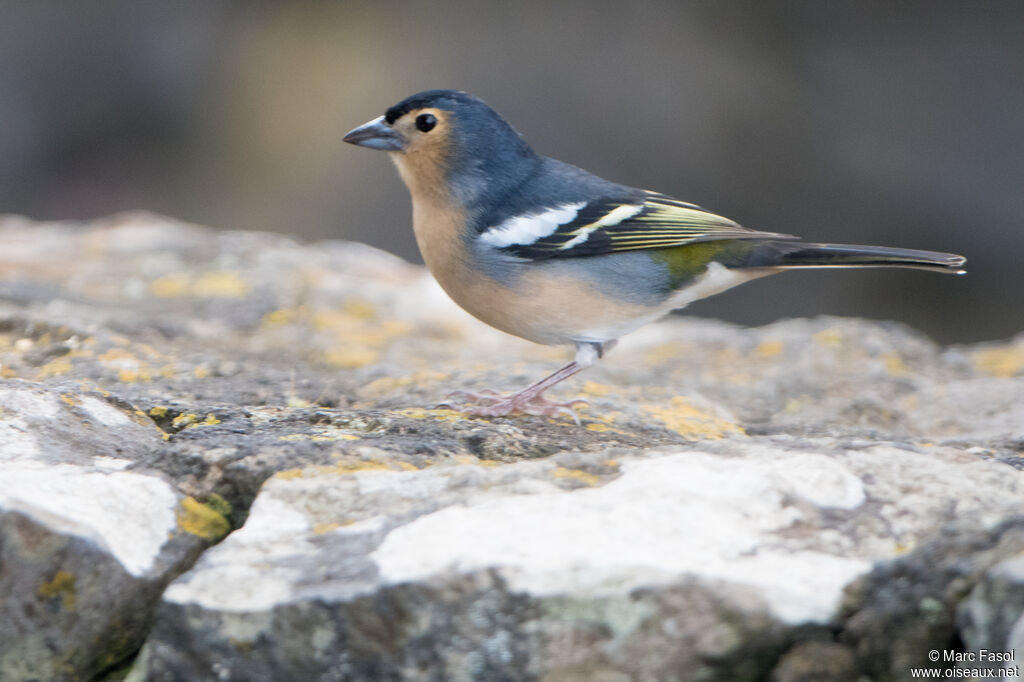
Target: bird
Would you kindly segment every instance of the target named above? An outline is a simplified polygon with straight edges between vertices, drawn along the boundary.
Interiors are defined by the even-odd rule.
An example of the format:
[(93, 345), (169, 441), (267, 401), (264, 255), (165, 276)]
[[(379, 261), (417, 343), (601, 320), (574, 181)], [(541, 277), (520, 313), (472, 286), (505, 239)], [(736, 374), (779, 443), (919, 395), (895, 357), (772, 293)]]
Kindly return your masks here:
[(692, 302), (758, 278), (792, 269), (848, 267), (898, 267), (962, 274), (965, 257), (956, 254), (888, 247), (804, 242), (793, 235), (755, 230), (699, 206), (664, 194), (611, 182), (572, 165), (536, 153), (519, 132), (483, 100), (460, 90), (428, 90), (409, 96), (344, 136), (344, 142), (388, 153), (411, 195), (414, 236), (425, 264), (445, 292), (463, 309), (494, 328), (539, 344), (575, 346), (575, 359), (551, 374), (513, 394), (459, 391), (445, 406), (470, 416), (499, 417), (517, 413), (548, 416), (567, 415), (580, 422), (573, 408), (587, 402), (548, 400), (543, 393), (601, 359), (623, 336)]

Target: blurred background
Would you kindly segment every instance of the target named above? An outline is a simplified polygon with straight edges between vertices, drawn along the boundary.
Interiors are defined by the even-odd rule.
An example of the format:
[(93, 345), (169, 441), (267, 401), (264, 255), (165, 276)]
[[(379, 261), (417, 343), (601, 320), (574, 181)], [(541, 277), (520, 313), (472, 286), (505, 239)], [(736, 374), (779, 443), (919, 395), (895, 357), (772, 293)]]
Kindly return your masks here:
[(905, 321), (946, 343), (1010, 337), (1024, 325), (1024, 77), (1024, 2), (943, 3), (932, 0), (836, 3), (815, 0), (706, 2), (670, 0), (484, 3), (421, 3), (299, 0), (290, 2), (97, 0), (86, 4), (0, 0), (0, 211), (45, 219), (84, 219), (139, 207), (218, 228), (272, 230), (310, 239), (339, 238), (364, 241), (417, 261), (407, 193), (384, 155), (344, 145), (341, 136), (412, 92), (438, 87), (464, 89), (480, 95), (512, 122), (538, 150), (622, 183), (655, 189), (704, 205), (751, 227), (825, 241), (872, 243), (957, 252), (969, 256), (969, 275), (958, 278), (911, 271), (805, 272), (770, 278), (693, 305), (689, 312), (750, 324), (823, 313)]

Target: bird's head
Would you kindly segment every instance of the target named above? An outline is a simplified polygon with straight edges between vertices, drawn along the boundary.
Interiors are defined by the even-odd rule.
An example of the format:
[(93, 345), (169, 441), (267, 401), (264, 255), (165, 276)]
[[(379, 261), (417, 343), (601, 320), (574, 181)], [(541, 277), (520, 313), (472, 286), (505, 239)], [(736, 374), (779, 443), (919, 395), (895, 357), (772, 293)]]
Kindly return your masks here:
[(430, 90), (413, 95), (390, 107), (383, 115), (352, 130), (344, 137), (344, 141), (360, 146), (389, 152), (405, 182), (414, 196), (442, 194), (469, 206), (528, 174), (536, 156), (519, 134), (496, 112), (482, 100), (465, 92), (450, 90)]

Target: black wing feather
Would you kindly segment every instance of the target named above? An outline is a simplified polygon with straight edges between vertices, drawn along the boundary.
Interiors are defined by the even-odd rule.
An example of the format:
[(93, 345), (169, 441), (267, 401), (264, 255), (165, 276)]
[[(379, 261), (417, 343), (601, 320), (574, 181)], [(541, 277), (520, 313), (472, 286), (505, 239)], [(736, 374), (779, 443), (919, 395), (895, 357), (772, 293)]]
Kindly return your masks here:
[(579, 210), (573, 220), (559, 226), (553, 233), (529, 243), (505, 246), (501, 250), (518, 257), (537, 260), (559, 257), (580, 257), (643, 249), (667, 248), (693, 243), (727, 239), (796, 239), (789, 235), (752, 230), (696, 205), (653, 192), (644, 192), (641, 198), (634, 196), (629, 198), (609, 197), (589, 202)]

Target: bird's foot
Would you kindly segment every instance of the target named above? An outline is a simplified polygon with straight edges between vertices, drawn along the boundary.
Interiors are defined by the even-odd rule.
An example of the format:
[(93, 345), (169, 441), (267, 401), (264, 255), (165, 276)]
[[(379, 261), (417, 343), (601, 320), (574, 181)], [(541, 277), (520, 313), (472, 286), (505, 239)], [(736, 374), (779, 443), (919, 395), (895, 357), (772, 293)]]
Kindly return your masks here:
[(581, 421), (573, 408), (577, 405), (589, 405), (588, 401), (580, 399), (563, 402), (552, 401), (545, 398), (539, 393), (524, 391), (510, 395), (501, 395), (491, 391), (472, 392), (459, 390), (449, 395), (449, 399), (461, 399), (465, 402), (446, 401), (438, 405), (470, 416), (503, 417), (516, 412), (533, 415), (553, 417), (558, 416), (568, 416), (580, 426)]

